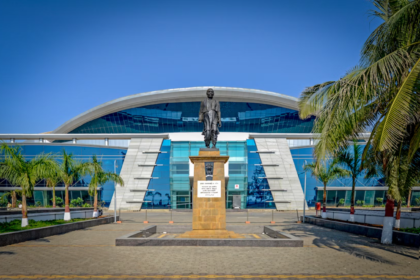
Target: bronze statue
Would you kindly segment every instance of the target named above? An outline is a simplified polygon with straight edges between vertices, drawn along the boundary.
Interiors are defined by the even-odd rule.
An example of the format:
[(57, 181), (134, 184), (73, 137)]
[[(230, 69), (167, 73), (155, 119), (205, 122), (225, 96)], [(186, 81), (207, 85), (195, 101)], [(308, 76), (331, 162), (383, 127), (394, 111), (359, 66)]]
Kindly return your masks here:
[(207, 98), (201, 102), (199, 116), (199, 122), (203, 122), (203, 130), (202, 135), (204, 135), (204, 139), (206, 147), (210, 149), (210, 141), (215, 149), (217, 141), (217, 136), (219, 133), (218, 127), (221, 127), (221, 118), (220, 105), (218, 101), (214, 97), (214, 92), (212, 88), (209, 88), (206, 93), (207, 94)]

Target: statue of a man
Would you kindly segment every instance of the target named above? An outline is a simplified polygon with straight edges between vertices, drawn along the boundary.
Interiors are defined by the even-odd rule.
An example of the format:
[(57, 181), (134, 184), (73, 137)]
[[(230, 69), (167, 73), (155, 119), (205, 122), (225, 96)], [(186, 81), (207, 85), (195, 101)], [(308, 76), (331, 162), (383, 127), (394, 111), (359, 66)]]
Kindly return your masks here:
[(217, 142), (217, 136), (219, 133), (218, 127), (221, 127), (221, 118), (220, 105), (218, 101), (214, 97), (214, 92), (212, 88), (207, 89), (207, 98), (201, 102), (199, 116), (199, 122), (203, 122), (203, 130), (202, 135), (204, 135), (205, 144), (207, 148), (210, 148), (210, 142), (212, 142), (214, 148)]

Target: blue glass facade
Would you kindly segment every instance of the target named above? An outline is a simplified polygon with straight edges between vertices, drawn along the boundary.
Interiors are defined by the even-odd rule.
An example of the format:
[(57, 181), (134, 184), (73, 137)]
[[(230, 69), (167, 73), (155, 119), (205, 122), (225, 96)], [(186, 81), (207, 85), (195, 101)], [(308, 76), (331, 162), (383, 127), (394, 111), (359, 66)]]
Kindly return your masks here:
[[(155, 167), (144, 199), (143, 208), (148, 209), (157, 208), (168, 209), (191, 208), (192, 201), (189, 172), (190, 166), (188, 157), (198, 155), (199, 149), (204, 147), (204, 142), (176, 142), (169, 140), (164, 140)], [(274, 209), (275, 207), (267, 180), (261, 177), (266, 177), (261, 162), (259, 154), (255, 153), (257, 149), (254, 139), (243, 141), (221, 141), (217, 144), (221, 154), (230, 156), (229, 163), (229, 179), (226, 190), (226, 207), (231, 209), (233, 195), (241, 195), (242, 208)], [(114, 171), (114, 161), (117, 165), (117, 174), (121, 170), (127, 150), (122, 148), (80, 146), (72, 144), (25, 144), (21, 146), (25, 158), (30, 159), (41, 153), (51, 153), (56, 154), (59, 160), (61, 151), (65, 149), (67, 153), (73, 153), (76, 160), (87, 161), (91, 159), (92, 155), (96, 155), (103, 162), (103, 166), (106, 171)], [(313, 147), (290, 148), (303, 190), (305, 175), (303, 171), (303, 165), (314, 161), (313, 154)], [(307, 188), (306, 199), (309, 206), (314, 206), (316, 202), (322, 200), (323, 192), (316, 189), (323, 185), (307, 172)], [(362, 201), (366, 205), (377, 205), (379, 197), (385, 199), (385, 191), (357, 190), (356, 195), (356, 201)], [(343, 198), (346, 205), (350, 204), (350, 191), (331, 190), (327, 191), (327, 205), (336, 205)], [(29, 200), (30, 205), (39, 202), (43, 205), (51, 204), (52, 193), (48, 191), (34, 191), (34, 197)], [(104, 185), (100, 195), (101, 200), (108, 206), (114, 193), (114, 186), (112, 182)], [(360, 176), (357, 181), (357, 187), (376, 186), (384, 186), (382, 181), (376, 178), (367, 180)], [(81, 197), (87, 203), (91, 203), (92, 199), (86, 191), (70, 191), (70, 199)], [(350, 177), (329, 182), (329, 187), (351, 187)], [(74, 187), (87, 187), (90, 180), (89, 175), (74, 184)], [(0, 187), (12, 187), (7, 181), (0, 179)], [(64, 197), (64, 191), (57, 191), (57, 196)], [(45, 187), (45, 182), (39, 182), (36, 187)], [(413, 204), (418, 195), (414, 193)]]
[[(102, 163), (104, 170), (114, 172), (114, 163), (116, 163), (116, 171), (118, 175), (121, 170), (127, 150), (108, 147), (94, 147), (71, 145), (43, 144), (33, 144), (29, 145), (25, 144), (20, 146), (22, 150), (22, 154), (29, 160), (42, 153), (50, 153), (56, 156), (57, 160), (60, 160), (60, 155), (63, 149), (68, 153), (72, 153), (77, 161), (90, 161), (92, 157), (95, 154)], [(48, 191), (35, 191), (33, 197), (28, 202), (29, 205), (35, 204), (39, 201), (42, 205), (51, 204), (52, 193)], [(102, 186), (102, 190), (100, 193), (100, 199), (105, 202), (105, 206), (108, 206), (114, 193), (114, 185), (111, 181)], [(92, 198), (88, 195), (87, 191), (70, 191), (70, 199), (75, 199), (79, 197), (83, 198), (86, 203), (91, 203)], [(90, 180), (90, 176), (85, 176), (75, 183), (72, 187), (88, 187)], [(5, 180), (0, 180), (0, 187), (13, 187)], [(56, 196), (64, 198), (64, 191), (56, 191)], [(45, 182), (39, 182), (35, 187), (46, 187)], [(63, 183), (56, 186), (59, 187), (64, 187)], [(5, 156), (0, 155), (0, 159)]]
[[(183, 132), (198, 132), (202, 131), (202, 124), (198, 122), (198, 115), (200, 102), (183, 102), (181, 103), (164, 103), (128, 109), (106, 115), (86, 123), (70, 132), (71, 133), (160, 133)], [(222, 123), (221, 132), (242, 132), (265, 133), (310, 133), (312, 129), (314, 118), (301, 120), (298, 115), (298, 111), (294, 110), (265, 104), (233, 102), (220, 102), (222, 114)]]
[[(189, 172), (190, 167), (189, 156), (195, 156), (199, 154), (199, 149), (205, 147), (204, 142), (172, 142), (169, 140), (164, 140), (162, 147), (165, 151), (171, 150), (169, 154), (160, 154), (158, 159), (159, 165), (159, 173), (153, 173), (152, 177), (160, 175), (159, 179), (152, 179), (149, 185), (148, 189), (154, 190), (147, 193), (146, 201), (150, 201), (150, 197), (163, 195), (162, 202), (156, 203), (156, 199), (152, 206), (150, 202), (143, 204), (143, 208), (167, 208), (169, 203), (172, 209), (191, 208), (192, 199)], [(247, 149), (246, 142), (227, 142), (219, 141), (218, 146), (221, 155), (226, 155), (230, 156), (229, 163), (229, 180), (226, 189), (226, 207), (232, 208), (232, 195), (240, 195), (242, 198), (242, 208), (246, 208), (247, 194)]]

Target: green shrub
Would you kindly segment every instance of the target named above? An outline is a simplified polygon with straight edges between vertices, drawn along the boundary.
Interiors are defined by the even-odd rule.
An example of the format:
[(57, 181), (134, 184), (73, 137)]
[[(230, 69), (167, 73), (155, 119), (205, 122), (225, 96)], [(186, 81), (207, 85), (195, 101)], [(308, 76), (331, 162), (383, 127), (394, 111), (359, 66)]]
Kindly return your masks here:
[(420, 234), (420, 228), (402, 228), (398, 230), (401, 230), (399, 231), (405, 232), (417, 234)]
[(358, 206), (362, 206), (364, 203), (365, 202), (361, 200), (357, 200), (356, 203)]
[(1, 197), (0, 200), (0, 207), (6, 207), (8, 205), (8, 201), (6, 197)]
[(344, 206), (345, 200), (344, 198), (341, 198), (338, 203), (338, 206)]
[(39, 201), (38, 200), (35, 204), (36, 207), (41, 207), (42, 205), (43, 204)]
[(415, 202), (417, 206), (420, 206), (420, 196), (419, 198), (415, 198)]
[[(62, 198), (61, 197), (57, 197), (56, 195), (55, 199), (56, 201), (56, 205), (59, 206), (64, 204), (64, 202)], [(51, 199), (51, 203), (53, 200), (54, 199)]]
[(378, 204), (382, 205), (383, 203), (383, 198), (376, 198), (376, 200), (378, 203)]
[(71, 205), (74, 205), (70, 207), (78, 207), (82, 206), (84, 202), (82, 198), (78, 197), (77, 199), (72, 199), (71, 201)]
[(85, 208), (92, 207), (92, 206), (88, 203), (86, 203), (81, 206)]

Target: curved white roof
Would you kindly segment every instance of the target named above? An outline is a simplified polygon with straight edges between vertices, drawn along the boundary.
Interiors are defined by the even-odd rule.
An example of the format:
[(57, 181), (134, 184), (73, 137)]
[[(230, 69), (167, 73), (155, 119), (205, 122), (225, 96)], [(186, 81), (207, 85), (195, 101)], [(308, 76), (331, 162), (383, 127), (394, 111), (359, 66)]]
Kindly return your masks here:
[(93, 108), (69, 120), (52, 132), (53, 134), (64, 133), (68, 133), (78, 127), (89, 121), (93, 120), (108, 114), (131, 108), (162, 103), (167, 103), (186, 102), (201, 101), (205, 96), (206, 90), (211, 87), (215, 92), (215, 96), (219, 101), (242, 102), (248, 102), (266, 104), (298, 110), (298, 99), (296, 98), (281, 94), (262, 90), (238, 88), (210, 86), (198, 87), (171, 89), (147, 92), (131, 95), (113, 100), (100, 105)]

